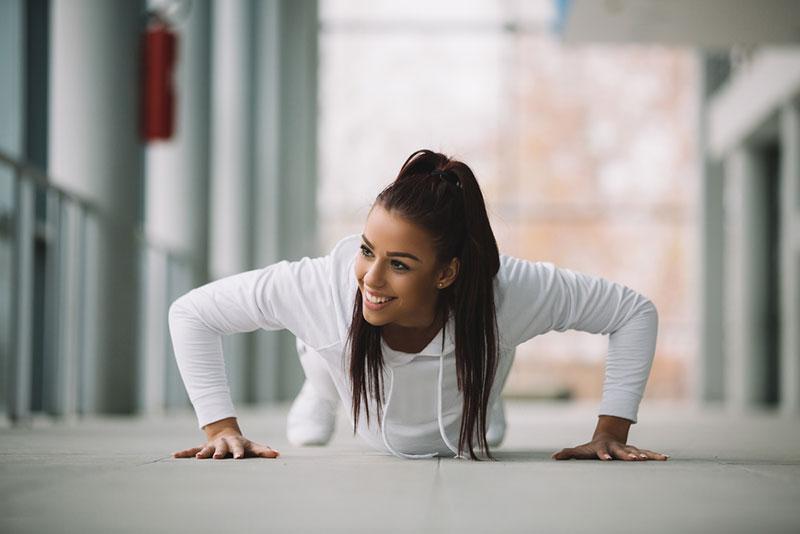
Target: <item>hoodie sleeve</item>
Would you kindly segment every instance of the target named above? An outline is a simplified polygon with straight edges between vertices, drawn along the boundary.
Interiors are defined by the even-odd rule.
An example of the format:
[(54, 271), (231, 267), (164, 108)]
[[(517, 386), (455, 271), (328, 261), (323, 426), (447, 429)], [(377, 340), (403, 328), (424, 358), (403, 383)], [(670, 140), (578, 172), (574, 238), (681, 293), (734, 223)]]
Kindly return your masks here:
[(499, 294), (497, 314), (501, 332), (501, 341), (512, 347), (552, 330), (559, 331), (574, 330), (609, 335), (609, 340), (602, 397), (598, 415), (611, 415), (637, 422), (638, 409), (650, 371), (655, 350), (658, 325), (658, 315), (655, 305), (646, 297), (621, 284), (556, 266), (548, 262), (534, 262), (501, 255), (501, 268), (498, 274), (497, 287)]
[(222, 336), (237, 333), (250, 332), (257, 329), (274, 330), (287, 329), (313, 347), (320, 347), (335, 337), (335, 318), (324, 310), (330, 309), (331, 294), (330, 273), (331, 255), (312, 259), (307, 257), (297, 261), (282, 261), (266, 267), (226, 277), (194, 289), (174, 301), (170, 307), (168, 317), (170, 333), (178, 368), (197, 416), (200, 429), (208, 423), (236, 416), (227, 381), (222, 348)]

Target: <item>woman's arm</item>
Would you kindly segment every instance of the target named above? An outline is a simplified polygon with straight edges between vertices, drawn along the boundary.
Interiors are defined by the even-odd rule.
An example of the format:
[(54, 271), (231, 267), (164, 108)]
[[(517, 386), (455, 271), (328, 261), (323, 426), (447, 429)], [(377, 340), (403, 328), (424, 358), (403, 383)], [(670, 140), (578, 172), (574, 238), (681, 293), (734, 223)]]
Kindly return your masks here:
[(611, 415), (636, 422), (638, 405), (643, 394), (655, 352), (658, 322), (658, 314), (652, 302), (644, 296), (621, 284), (598, 277), (558, 267), (548, 262), (534, 262), (501, 255), (501, 270), (498, 276), (498, 289), (499, 295), (498, 320), (507, 345), (515, 346), (536, 336), (552, 331), (576, 330), (609, 336), (602, 397), (598, 415)]
[[(565, 449), (553, 456), (558, 459), (613, 456), (630, 460), (630, 454), (650, 454), (626, 445), (630, 424), (636, 423), (638, 410), (654, 357), (658, 325), (658, 313), (653, 303), (644, 296), (621, 284), (598, 277), (558, 267), (549, 262), (532, 262), (502, 255), (499, 285), (501, 306), (498, 312), (498, 320), (503, 322), (507, 343), (518, 344), (547, 332), (573, 330), (609, 335), (608, 353), (598, 422), (591, 443), (572, 449)], [(662, 457), (653, 452), (653, 458)]]
[(196, 411), (199, 427), (230, 417), (236, 417), (227, 382), (221, 336), (260, 329), (271, 330), (287, 329), (313, 346), (318, 346), (335, 336), (335, 317), (331, 311), (329, 256), (311, 259), (307, 258), (294, 262), (283, 261), (264, 268), (233, 275), (210, 283), (190, 291), (173, 302), (169, 311), (169, 325), (176, 361), (190, 400)]
[(253, 442), (243, 436), (236, 419), (231, 417), (207, 425), (203, 427), (208, 439), (206, 443), (196, 447), (174, 452), (172, 457), (177, 458), (195, 457), (199, 459), (207, 459), (213, 455), (213, 459), (224, 459), (230, 454), (236, 459), (242, 459), (248, 457), (276, 458), (280, 455), (279, 451), (275, 450), (268, 446)]
[(645, 449), (641, 449), (627, 444), (628, 431), (631, 421), (613, 416), (601, 415), (591, 441), (573, 448), (566, 448), (553, 454), (552, 458), (557, 460), (580, 459), (593, 459), (610, 460), (615, 459), (630, 461), (655, 460), (666, 461), (670, 456), (661, 453)]
[(600, 435), (606, 435), (611, 436), (623, 443), (627, 443), (629, 429), (632, 421), (619, 417), (604, 415), (598, 416), (598, 422), (593, 435), (593, 439)]

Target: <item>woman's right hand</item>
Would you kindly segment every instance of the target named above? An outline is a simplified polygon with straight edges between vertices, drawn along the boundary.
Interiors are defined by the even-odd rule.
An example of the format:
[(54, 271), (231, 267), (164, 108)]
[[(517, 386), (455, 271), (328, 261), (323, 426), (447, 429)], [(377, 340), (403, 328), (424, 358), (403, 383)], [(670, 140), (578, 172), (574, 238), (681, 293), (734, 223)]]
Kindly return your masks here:
[(230, 419), (213, 424), (217, 427), (210, 425), (204, 427), (208, 437), (207, 443), (201, 446), (174, 452), (172, 457), (179, 458), (195, 457), (199, 459), (206, 459), (213, 455), (213, 459), (223, 459), (232, 454), (235, 460), (247, 457), (278, 458), (279, 452), (268, 446), (251, 441), (243, 436), (234, 419), (231, 425)]

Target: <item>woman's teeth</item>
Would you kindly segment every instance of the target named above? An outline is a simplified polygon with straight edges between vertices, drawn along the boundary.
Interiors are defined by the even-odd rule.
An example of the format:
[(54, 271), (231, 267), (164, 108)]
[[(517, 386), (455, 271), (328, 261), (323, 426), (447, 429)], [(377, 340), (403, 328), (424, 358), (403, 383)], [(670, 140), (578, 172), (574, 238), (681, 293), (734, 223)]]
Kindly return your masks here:
[(382, 303), (387, 302), (393, 299), (395, 297), (391, 297), (379, 298), (373, 296), (368, 292), (367, 291), (366, 296), (367, 300), (373, 303), (378, 304)]

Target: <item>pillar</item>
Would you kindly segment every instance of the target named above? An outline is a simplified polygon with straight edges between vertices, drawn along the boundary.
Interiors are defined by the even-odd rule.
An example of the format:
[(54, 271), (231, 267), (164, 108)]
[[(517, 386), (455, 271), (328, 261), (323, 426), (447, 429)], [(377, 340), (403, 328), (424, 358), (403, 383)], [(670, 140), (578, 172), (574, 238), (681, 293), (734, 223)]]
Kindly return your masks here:
[(174, 299), (206, 281), (207, 270), (210, 90), (210, 0), (193, 0), (186, 19), (177, 21), (175, 28), (178, 44), (174, 81), (176, 96), (175, 131), (171, 139), (149, 142), (145, 154), (145, 199), (144, 220), (145, 234), (150, 245), (145, 252), (144, 287), (144, 318), (140, 402), (144, 411), (155, 414), (173, 406), (190, 406), (172, 350), (167, 323), (168, 306)]
[(740, 146), (727, 156), (725, 162), (725, 215), (726, 223), (725, 340), (727, 401), (734, 410), (748, 409), (764, 402), (768, 393), (769, 381), (767, 362), (771, 356), (769, 339), (770, 331), (768, 308), (769, 298), (769, 234), (767, 221), (768, 183), (769, 177), (755, 149), (747, 146)]
[[(256, 266), (268, 265), (283, 260), (298, 260), (305, 256), (312, 257), (328, 253), (317, 248), (317, 179), (318, 1), (267, 0), (259, 3), (255, 16), (259, 26), (255, 69), (257, 73), (256, 124), (255, 134), (258, 148), (255, 161), (256, 182), (254, 196), (258, 209), (254, 210), (253, 222), (258, 231), (254, 236), (253, 246)], [(257, 332), (253, 392), (255, 401), (292, 400), (302, 385), (304, 376), (297, 352), (295, 338), (290, 332)]]
[[(233, 0), (213, 3), (212, 94), (211, 174), (210, 179), (209, 277), (214, 280), (253, 268), (252, 241), (254, 232), (268, 233), (274, 230), (268, 227), (257, 228), (253, 219), (253, 160), (255, 151), (263, 149), (254, 140), (254, 90), (253, 58), (256, 51), (254, 32), (254, 2), (250, 0)], [(225, 337), (223, 343), (228, 380), (234, 403), (252, 399), (249, 377), (252, 364), (252, 336), (239, 334)]]
[(783, 413), (794, 416), (800, 415), (800, 106), (796, 98), (785, 104), (780, 113), (780, 138), (781, 156), (779, 196), (780, 200), (780, 215), (781, 239), (779, 244), (780, 256), (780, 332), (781, 336), (780, 369), (780, 406)]
[(81, 396), (79, 406), (80, 412), (129, 413), (135, 410), (137, 394), (138, 276), (138, 252), (132, 229), (142, 216), (142, 148), (138, 136), (139, 42), (143, 2), (107, 2), (103, 0), (54, 0), (51, 7), (50, 138), (48, 153), (48, 171), (55, 184), (90, 200), (95, 207), (86, 222), (87, 257), (84, 267), (87, 300), (84, 308), (72, 311), (84, 315), (84, 344), (81, 356)]
[(698, 153), (702, 158), (702, 170), (700, 222), (699, 227), (701, 248), (699, 255), (701, 259), (701, 291), (697, 301), (701, 311), (701, 347), (698, 364), (698, 373), (695, 391), (698, 401), (705, 403), (723, 403), (725, 396), (724, 309), (725, 252), (723, 199), (724, 195), (724, 175), (722, 163), (709, 153), (707, 142), (709, 129), (706, 111), (709, 99), (721, 82), (724, 71), (719, 58), (700, 52), (698, 60), (700, 86), (699, 95)]

